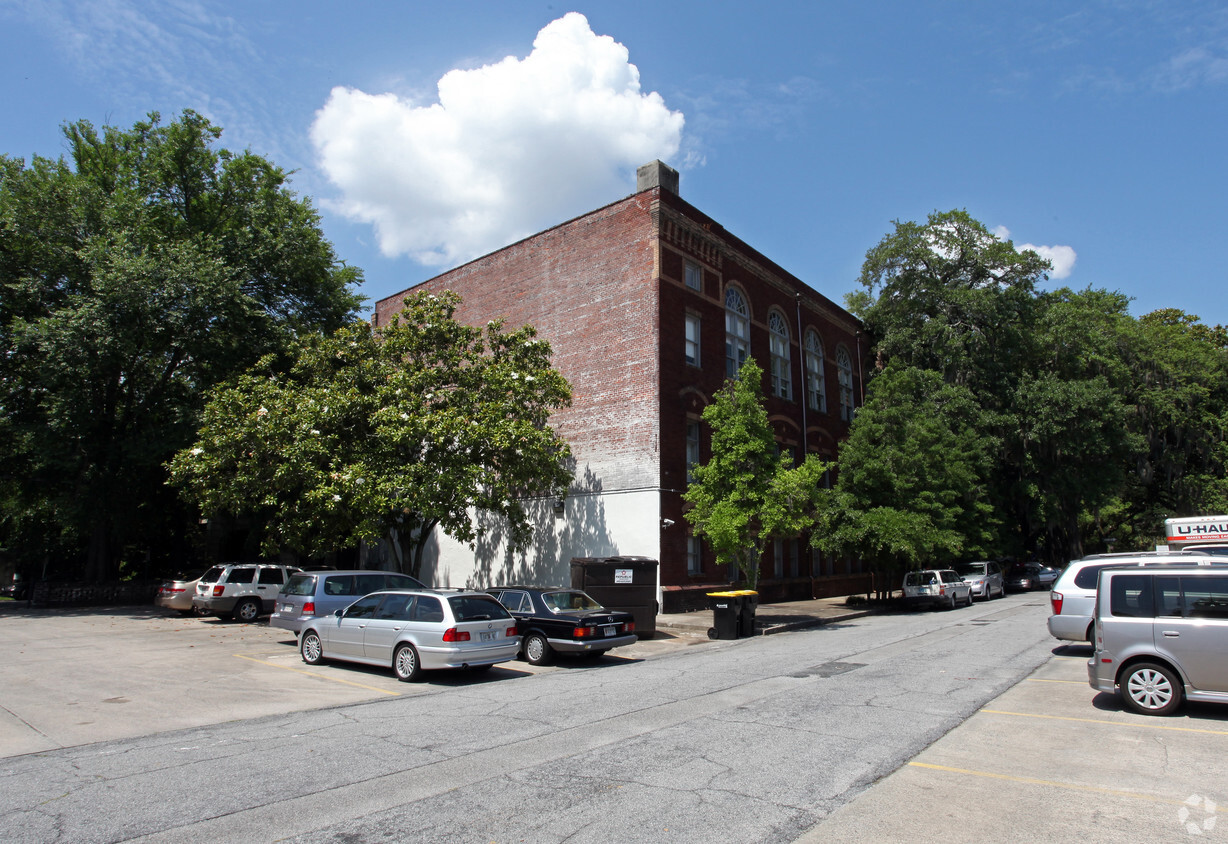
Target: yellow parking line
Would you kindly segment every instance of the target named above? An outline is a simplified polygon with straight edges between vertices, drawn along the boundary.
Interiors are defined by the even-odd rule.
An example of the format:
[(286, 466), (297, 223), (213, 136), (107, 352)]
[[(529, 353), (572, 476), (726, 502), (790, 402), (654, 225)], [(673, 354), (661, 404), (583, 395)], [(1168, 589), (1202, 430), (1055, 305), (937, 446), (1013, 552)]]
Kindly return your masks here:
[(1100, 719), (1095, 719), (1061, 716), (982, 709), (982, 713), (1051, 720), (1058, 720), (1121, 727), (1187, 732), (1217, 735), (1228, 735), (1228, 730), (1215, 730), (1185, 727), (1170, 726), (1162, 724), (1113, 722)]
[(1186, 804), (1182, 800), (1163, 798), (1147, 794), (1069, 783), (1027, 777), (1023, 777), (964, 769), (918, 762), (910, 762), (909, 766), (979, 777), (1028, 784), (1131, 798), (1146, 801), (1180, 806)]
[(235, 654), (236, 657), (285, 670), (324, 680), (348, 685), (393, 696), (400, 696), (400, 692), (386, 690), (338, 678), (324, 676), (316, 673), (274, 663), (240, 654)]

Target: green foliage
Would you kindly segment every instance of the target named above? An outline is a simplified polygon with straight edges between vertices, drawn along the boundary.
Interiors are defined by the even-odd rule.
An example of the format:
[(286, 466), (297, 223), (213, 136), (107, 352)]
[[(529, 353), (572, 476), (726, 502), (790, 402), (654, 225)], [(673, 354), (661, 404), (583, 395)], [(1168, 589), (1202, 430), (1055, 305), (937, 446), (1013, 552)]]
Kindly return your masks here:
[[(1102, 290), (1037, 292), (1049, 266), (1037, 254), (998, 240), (962, 210), (932, 214), (924, 225), (896, 222), (894, 231), (867, 253), (860, 280), (863, 289), (848, 296), (848, 307), (864, 319), (875, 343), (880, 369), (870, 387), (907, 367), (931, 372), (942, 384), (966, 387), (980, 411), (978, 419), (950, 427), (956, 441), (968, 430), (995, 446), (988, 471), (980, 473), (997, 518), (970, 524), (999, 526), (995, 534), (968, 536), (965, 527), (953, 527), (959, 537), (937, 529), (921, 499), (880, 513), (871, 504), (877, 497), (865, 493), (840, 500), (863, 450), (857, 442), (876, 437), (862, 430), (880, 411), (860, 412), (841, 456), (841, 480), (828, 513), (848, 512), (832, 523), (827, 545), (853, 550), (859, 542), (874, 556), (900, 555), (908, 559), (961, 547), (966, 552), (1041, 554), (1060, 563), (1116, 538), (1119, 547), (1146, 547), (1158, 535), (1164, 516), (1228, 510), (1228, 485), (1224, 480), (1228, 441), (1228, 332), (1180, 311), (1166, 310), (1134, 320), (1123, 294)], [(930, 466), (948, 489), (961, 489), (956, 463)], [(881, 401), (901, 401), (901, 408), (913, 407), (914, 398), (879, 394)], [(898, 539), (904, 531), (918, 534), (912, 543)]]
[(682, 498), (691, 506), (685, 515), (698, 534), (707, 538), (716, 555), (718, 565), (728, 565), (741, 572), (751, 589), (758, 588), (759, 563), (765, 541), (798, 536), (810, 526), (822, 476), (829, 467), (810, 455), (801, 466), (790, 468), (788, 456), (779, 454), (764, 405), (761, 368), (750, 358), (742, 367), (737, 378), (729, 380), (701, 416), (711, 429), (711, 459), (705, 464), (692, 467), (692, 480)]
[(421, 545), (436, 525), (459, 541), (473, 542), (478, 536), (472, 510), (496, 514), (507, 520), (513, 544), (524, 545), (532, 532), (520, 500), (530, 494), (561, 496), (570, 480), (568, 446), (547, 424), (548, 414), (570, 403), (570, 387), (549, 364), (550, 348), (529, 326), (508, 333), (498, 321), (478, 330), (455, 321), (456, 294), (421, 294), (408, 299), (401, 315), (377, 333), (360, 324), (305, 344), (286, 372), (268, 361), (211, 394), (196, 444), (181, 451), (171, 463), (172, 480), (206, 513), (258, 513), (269, 526), (266, 549), (318, 554), (365, 539), (391, 536), (416, 543), (412, 561), (402, 564), (411, 574), (419, 574)]
[(214, 149), (221, 130), (190, 110), (165, 126), (156, 114), (127, 131), (106, 126), (100, 133), (85, 121), (65, 126), (72, 160), (0, 158), (0, 482), (3, 489), (2, 540), (29, 565), (51, 558), (87, 559), (84, 570), (68, 565), (55, 572), (60, 576), (113, 577), (123, 556), (140, 559), (181, 553), (184, 516), (163, 500), (164, 462), (192, 438), (206, 388), (268, 354), (281, 354), (299, 331), (335, 329), (353, 319), (360, 301), (351, 289), (361, 276), (337, 260), (310, 205), (287, 191), (285, 173), (257, 155)]
[(859, 409), (848, 440), (842, 444), (839, 457), (840, 474), (834, 489), (822, 492), (813, 544), (830, 554), (853, 554), (886, 569), (945, 563), (964, 556), (984, 554), (996, 535), (996, 519), (988, 495), (987, 477), (992, 469), (997, 440), (982, 433), (984, 415), (969, 388), (943, 383), (940, 374), (912, 367), (889, 367), (871, 383), (865, 406)]

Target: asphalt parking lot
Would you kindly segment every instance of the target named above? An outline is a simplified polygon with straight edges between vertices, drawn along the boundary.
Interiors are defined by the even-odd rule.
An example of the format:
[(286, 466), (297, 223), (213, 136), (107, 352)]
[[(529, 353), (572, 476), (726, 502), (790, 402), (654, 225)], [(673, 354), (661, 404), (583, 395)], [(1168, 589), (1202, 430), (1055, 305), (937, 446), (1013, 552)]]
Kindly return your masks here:
[[(1015, 841), (1228, 840), (1228, 820), (1217, 827), (1217, 807), (1228, 803), (1228, 707), (1189, 703), (1173, 718), (1144, 717), (1123, 710), (1117, 697), (1092, 690), (1085, 679), (1089, 647), (1054, 644), (1053, 656), (1029, 676), (802, 836), (801, 841)], [(680, 636), (642, 641), (598, 662), (570, 661), (544, 668), (512, 661), (481, 675), (449, 671), (421, 684), (399, 684), (388, 670), (345, 664), (310, 667), (301, 662), (292, 635), (262, 623), (249, 625), (171, 615), (154, 607), (0, 614), (0, 757), (197, 726), (337, 706), (397, 695), (422, 695), (517, 674), (598, 670), (621, 661), (646, 659), (679, 648), (712, 646), (706, 638)]]
[(562, 670), (592, 670), (624, 660), (642, 659), (665, 650), (708, 643), (706, 638), (662, 637), (626, 646), (598, 661), (562, 661), (559, 665), (537, 667), (521, 661), (504, 663), (483, 674), (441, 672), (428, 683), (400, 683), (390, 670), (344, 663), (309, 666), (301, 661), (293, 633), (268, 626), (266, 619), (252, 625), (179, 615), (154, 607), (125, 608), (42, 611), (6, 611), (0, 617), (0, 757), (218, 723), (344, 705), (390, 696), (428, 694), (442, 686), (487, 682), (513, 674), (532, 674)]
[(888, 777), (839, 809), (800, 842), (943, 842), (1002, 841), (1063, 842), (1074, 839), (1093, 842), (1228, 840), (1228, 819), (1217, 818), (1217, 806), (1228, 806), (1228, 707), (1187, 703), (1175, 717), (1140, 716), (1124, 710), (1116, 696), (1094, 691), (1087, 683), (1086, 662), (1091, 653), (1090, 646), (1055, 646), (1052, 659)]

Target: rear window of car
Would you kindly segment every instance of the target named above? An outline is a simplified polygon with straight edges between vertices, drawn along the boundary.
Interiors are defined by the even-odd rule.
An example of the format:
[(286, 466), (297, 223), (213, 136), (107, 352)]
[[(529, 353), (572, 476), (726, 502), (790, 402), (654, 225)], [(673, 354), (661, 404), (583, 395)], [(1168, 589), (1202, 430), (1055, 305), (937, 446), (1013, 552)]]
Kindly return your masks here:
[(317, 579), (314, 575), (297, 574), (292, 576), (282, 590), (282, 595), (305, 596), (310, 596), (314, 595)]
[(964, 563), (956, 566), (955, 569), (960, 575), (981, 575), (985, 574), (987, 565), (984, 563)]
[(477, 595), (449, 596), (448, 601), (454, 617), (457, 622), (510, 618), (510, 614), (493, 596)]
[(574, 591), (559, 591), (542, 594), (542, 599), (548, 609), (559, 612), (602, 609), (601, 605), (595, 601), (584, 592)]
[(217, 583), (225, 570), (225, 566), (213, 566), (200, 577), (200, 582), (209, 583)]
[(400, 574), (387, 574), (386, 577), (387, 584), (386, 588), (393, 589), (417, 589), (424, 588), (424, 584), (411, 576)]
[(1110, 593), (1111, 615), (1121, 617), (1151, 618), (1155, 616), (1152, 590), (1154, 577), (1148, 575), (1116, 575), (1111, 579)]
[(1096, 589), (1099, 572), (1111, 564), (1105, 564), (1103, 565), (1092, 565), (1086, 566), (1076, 572), (1074, 579), (1074, 585), (1084, 589)]

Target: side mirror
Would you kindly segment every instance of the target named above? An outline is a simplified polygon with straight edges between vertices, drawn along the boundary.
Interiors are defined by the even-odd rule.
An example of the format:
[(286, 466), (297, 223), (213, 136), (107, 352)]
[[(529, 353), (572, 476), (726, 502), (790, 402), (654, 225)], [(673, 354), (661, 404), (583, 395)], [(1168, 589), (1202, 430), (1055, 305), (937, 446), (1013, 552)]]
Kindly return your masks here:
[(334, 616), (339, 619), (343, 617), (345, 610), (343, 609), (338, 609), (334, 611)]

